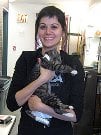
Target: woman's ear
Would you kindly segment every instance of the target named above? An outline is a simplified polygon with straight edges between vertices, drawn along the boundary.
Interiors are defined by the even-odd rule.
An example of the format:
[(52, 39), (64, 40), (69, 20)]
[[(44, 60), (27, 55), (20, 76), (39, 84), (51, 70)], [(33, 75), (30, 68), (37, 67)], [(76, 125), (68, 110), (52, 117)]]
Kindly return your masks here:
[(62, 35), (62, 44), (65, 40), (65, 32), (63, 32)]

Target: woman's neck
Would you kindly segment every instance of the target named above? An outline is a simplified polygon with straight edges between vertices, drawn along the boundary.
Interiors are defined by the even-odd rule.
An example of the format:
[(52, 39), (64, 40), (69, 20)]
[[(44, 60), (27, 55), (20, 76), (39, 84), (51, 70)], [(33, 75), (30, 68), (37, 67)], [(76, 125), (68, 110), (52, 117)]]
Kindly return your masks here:
[(54, 50), (55, 49), (59, 52), (60, 52), (59, 47), (49, 48), (44, 48), (43, 46), (42, 51), (42, 55), (44, 55), (46, 51), (47, 52), (50, 50)]

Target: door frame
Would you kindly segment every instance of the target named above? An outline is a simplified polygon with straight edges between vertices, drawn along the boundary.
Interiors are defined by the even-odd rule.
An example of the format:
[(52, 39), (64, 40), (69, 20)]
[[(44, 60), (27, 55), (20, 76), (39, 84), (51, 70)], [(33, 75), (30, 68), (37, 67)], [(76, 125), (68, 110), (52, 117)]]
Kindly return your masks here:
[(8, 48), (8, 12), (4, 7), (3, 10), (3, 42), (2, 55), (2, 76), (7, 76), (7, 62)]

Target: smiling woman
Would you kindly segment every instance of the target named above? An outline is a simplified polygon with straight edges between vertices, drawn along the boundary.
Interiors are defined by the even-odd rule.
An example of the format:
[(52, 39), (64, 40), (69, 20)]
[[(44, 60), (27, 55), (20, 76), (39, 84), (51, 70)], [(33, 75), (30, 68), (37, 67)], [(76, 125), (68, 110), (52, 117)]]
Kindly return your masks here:
[[(65, 18), (65, 14), (60, 9), (55, 7), (56, 6), (47, 6), (40, 11), (37, 17), (35, 25), (35, 38), (37, 43), (37, 38), (39, 38), (42, 45), (42, 48), (40, 48), (35, 51), (24, 51), (17, 61), (16, 63), (15, 70), (13, 75), (11, 84), (9, 90), (7, 100), (7, 107), (12, 111), (14, 111), (20, 108), (21, 108), (21, 117), (18, 129), (18, 135), (34, 135), (32, 134), (39, 135), (43, 135), (41, 134), (48, 135), (57, 135), (55, 134), (62, 135), (73, 135), (73, 129), (71, 123), (72, 122), (76, 122), (80, 120), (82, 114), (83, 106), (84, 84), (84, 71), (82, 66), (78, 58), (74, 58), (74, 57), (69, 55), (65, 52), (63, 50), (59, 50), (60, 43), (62, 36), (66, 41), (67, 39), (67, 31)], [(61, 59), (61, 63), (64, 65), (69, 66), (74, 69), (77, 70), (77, 75), (73, 76), (69, 73), (60, 72), (58, 74), (53, 70), (42, 67), (42, 62), (41, 60), (45, 54), (49, 51), (53, 51), (54, 49), (58, 52)], [(64, 107), (66, 113), (72, 114), (72, 118), (71, 115), (63, 115), (56, 112), (54, 110), (49, 104), (45, 104), (37, 94), (36, 96), (36, 91), (44, 86), (45, 86), (46, 90), (60, 99), (62, 103), (73, 107), (69, 109), (65, 108)], [(44, 123), (40, 123), (39, 119), (35, 115), (34, 119), (29, 116), (26, 112), (26, 110), (28, 110), (38, 112), (42, 112), (37, 114), (39, 115), (43, 113), (48, 115), (50, 120), (50, 125), (47, 127)], [(39, 72), (39, 76), (35, 79), (31, 80), (33, 74), (34, 79), (37, 72)], [(48, 100), (48, 96), (46, 96), (47, 99), (50, 103), (51, 101), (52, 100)], [(56, 57), (56, 61), (58, 58), (60, 57)], [(47, 65), (47, 60), (46, 63)]]

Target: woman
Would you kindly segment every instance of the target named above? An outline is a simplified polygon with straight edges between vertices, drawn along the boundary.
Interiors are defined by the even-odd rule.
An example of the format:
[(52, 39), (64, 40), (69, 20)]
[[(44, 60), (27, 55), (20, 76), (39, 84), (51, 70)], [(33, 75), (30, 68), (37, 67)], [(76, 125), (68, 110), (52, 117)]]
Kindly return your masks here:
[[(35, 35), (36, 39), (40, 39), (42, 46), (43, 47), (35, 51), (25, 52), (22, 53), (22, 54), (16, 63), (14, 74), (12, 78), (12, 81), (9, 90), (7, 100), (7, 104), (8, 108), (12, 111), (14, 111), (20, 108), (21, 108), (21, 117), (18, 130), (18, 135), (48, 135), (56, 135), (54, 134), (63, 135), (73, 135), (73, 129), (71, 123), (72, 122), (77, 122), (80, 120), (83, 108), (84, 83), (84, 72), (81, 64), (80, 61), (72, 56), (70, 56), (65, 52), (59, 49), (61, 38), (65, 39), (66, 42), (67, 38), (65, 18), (65, 17), (64, 13), (59, 9), (53, 6), (50, 6), (43, 8), (38, 15), (37, 19), (36, 20), (36, 31)], [(32, 74), (35, 75), (37, 69), (37, 65), (41, 63), (40, 59), (44, 54), (50, 50), (54, 50), (52, 49), (57, 49), (61, 56), (62, 63), (70, 66), (78, 71), (78, 74), (75, 76), (71, 76), (70, 74), (62, 73), (63, 74), (56, 75), (54, 71), (49, 70), (42, 67), (40, 67), (40, 73), (39, 77), (35, 80), (31, 80), (32, 76)], [(34, 93), (39, 87), (43, 85), (48, 82), (50, 82), (51, 92), (56, 94), (61, 100), (64, 104), (66, 104), (70, 105), (74, 107), (74, 109), (67, 109), (66, 111), (71, 113), (73, 117), (59, 114), (54, 111), (54, 109), (47, 105), (43, 103), (39, 97), (35, 95), (34, 94)], [(52, 117), (50, 120), (50, 126), (46, 126), (38, 121), (30, 117), (26, 112), (26, 110), (36, 111), (41, 112), (47, 114)]]

